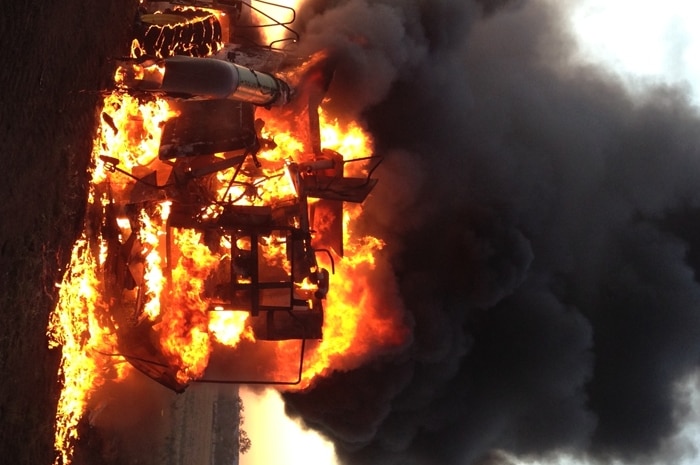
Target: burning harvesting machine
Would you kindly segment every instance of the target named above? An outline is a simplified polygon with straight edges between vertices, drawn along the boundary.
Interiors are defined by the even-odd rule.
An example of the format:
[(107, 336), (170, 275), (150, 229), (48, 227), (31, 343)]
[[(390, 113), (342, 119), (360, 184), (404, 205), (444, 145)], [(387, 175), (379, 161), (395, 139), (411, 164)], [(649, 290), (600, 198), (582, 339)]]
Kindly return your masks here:
[[(157, 95), (166, 99), (176, 115), (164, 122), (157, 158), (129, 170), (118, 157), (101, 156), (106, 169), (127, 179), (127, 187), (117, 192), (111, 182), (99, 186), (110, 200), (93, 223), (107, 243), (106, 285), (122, 355), (138, 370), (179, 393), (187, 386), (153, 341), (153, 322), (141, 317), (147, 296), (144, 256), (150, 246), (144, 242), (138, 211), (151, 211), (166, 202), (170, 209), (165, 226), (165, 274), (168, 282), (179, 253), (173, 230), (195, 230), (212, 252), (221, 252), (222, 243), (227, 246), (214, 270), (206, 278), (202, 296), (209, 311), (246, 310), (256, 340), (301, 340), (300, 377), (305, 340), (322, 338), (323, 303), (330, 284), (330, 273), (316, 262), (318, 253), (332, 258), (330, 249), (342, 256), (342, 202), (362, 202), (377, 182), (369, 174), (363, 177), (344, 177), (342, 156), (321, 146), (318, 107), (331, 81), (333, 66), (329, 59), (315, 59), (304, 64), (281, 49), (299, 38), (290, 27), (295, 11), (279, 6), (291, 20), (281, 23), (264, 11), (268, 24), (252, 24), (250, 14), (256, 7), (242, 0), (213, 0), (189, 5), (160, 2), (145, 2), (138, 18), (136, 58), (124, 59), (116, 81), (126, 93), (139, 96)], [(276, 146), (274, 140), (263, 135), (264, 120), (255, 117), (257, 109), (276, 107), (308, 141), (304, 159), (269, 162), (257, 158), (260, 151)], [(272, 178), (284, 178), (293, 191), (282, 199), (262, 199), (258, 187)], [(257, 30), (264, 27), (282, 28), (286, 35), (267, 44), (255, 44), (246, 28)], [(224, 190), (212, 191), (212, 178), (228, 172)], [(279, 76), (291, 68), (297, 70), (294, 86)], [(292, 384), (299, 381), (266, 381)], [(271, 242), (279, 247), (270, 253)]]

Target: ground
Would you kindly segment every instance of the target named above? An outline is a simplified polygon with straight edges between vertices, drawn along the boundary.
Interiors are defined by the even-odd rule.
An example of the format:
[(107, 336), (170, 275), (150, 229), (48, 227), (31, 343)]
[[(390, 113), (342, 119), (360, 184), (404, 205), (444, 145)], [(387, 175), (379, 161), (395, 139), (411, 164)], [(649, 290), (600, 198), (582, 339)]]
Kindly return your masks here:
[(53, 418), (60, 387), (56, 372), (61, 352), (47, 348), (46, 328), (48, 317), (56, 301), (55, 283), (60, 279), (72, 245), (82, 225), (92, 138), (98, 121), (101, 91), (109, 87), (113, 70), (112, 57), (126, 55), (138, 0), (65, 0), (61, 2), (28, 1), (4, 1), (0, 22), (1, 45), (0, 50), (0, 214), (0, 370), (3, 377), (0, 387), (0, 454), (3, 463), (43, 465), (53, 463)]

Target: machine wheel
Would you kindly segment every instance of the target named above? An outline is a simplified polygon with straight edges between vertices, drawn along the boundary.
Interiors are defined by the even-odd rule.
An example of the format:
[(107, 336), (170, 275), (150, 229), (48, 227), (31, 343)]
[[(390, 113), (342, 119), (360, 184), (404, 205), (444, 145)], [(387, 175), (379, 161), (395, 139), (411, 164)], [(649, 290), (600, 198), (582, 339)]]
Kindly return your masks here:
[(158, 14), (154, 13), (147, 14), (142, 14), (140, 17), (141, 22), (146, 24), (160, 26), (174, 26), (179, 24), (183, 24), (188, 22), (187, 18), (179, 14), (167, 13), (162, 13)]
[(137, 35), (137, 46), (133, 49), (136, 57), (146, 55), (161, 58), (165, 58), (176, 55), (186, 55), (198, 57), (206, 56), (217, 50), (222, 40), (222, 29), (219, 21), (215, 14), (207, 11), (194, 9), (195, 10), (167, 10), (162, 13), (145, 13), (140, 15), (140, 23)]

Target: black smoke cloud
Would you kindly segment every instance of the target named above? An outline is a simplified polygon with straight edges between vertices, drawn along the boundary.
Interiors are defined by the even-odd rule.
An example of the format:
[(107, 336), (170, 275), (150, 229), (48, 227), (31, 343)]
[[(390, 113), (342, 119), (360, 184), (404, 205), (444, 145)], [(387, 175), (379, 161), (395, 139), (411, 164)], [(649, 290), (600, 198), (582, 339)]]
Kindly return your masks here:
[(676, 463), (681, 450), (661, 446), (679, 429), (676, 383), (696, 370), (700, 354), (700, 286), (697, 282), (700, 166), (700, 120), (679, 90), (660, 86), (634, 97), (605, 72), (571, 61), (572, 41), (562, 29), (563, 16), (550, 2), (353, 0), (311, 3), (302, 11), (304, 48), (332, 47), (340, 63), (330, 90), (332, 110), (363, 121), (375, 137), (377, 150), (386, 160), (376, 174), (381, 180), (365, 207), (364, 231), (384, 237), (388, 244), (381, 259), (391, 263), (414, 336), (400, 353), (380, 354), (359, 369), (331, 374), (306, 392), (285, 394), (288, 412), (334, 440), (344, 464), (508, 464), (509, 454), (536, 457), (565, 452), (602, 461), (618, 458), (639, 463)]

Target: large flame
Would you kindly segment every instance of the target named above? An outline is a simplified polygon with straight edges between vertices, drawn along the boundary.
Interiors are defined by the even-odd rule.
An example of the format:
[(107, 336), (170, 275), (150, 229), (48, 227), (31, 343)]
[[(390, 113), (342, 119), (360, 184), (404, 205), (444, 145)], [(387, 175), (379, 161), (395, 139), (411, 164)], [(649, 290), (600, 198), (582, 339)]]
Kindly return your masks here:
[[(108, 378), (117, 383), (131, 372), (120, 353), (117, 335), (132, 326), (147, 325), (157, 336), (153, 342), (171, 367), (176, 367), (176, 379), (183, 384), (201, 377), (217, 344), (235, 348), (242, 340), (255, 341), (248, 311), (217, 307), (207, 287), (207, 278), (221, 271), (221, 264), (230, 261), (234, 250), (253, 247), (249, 244), (233, 244), (222, 239), (216, 244), (192, 229), (168, 228), (171, 203), (155, 201), (135, 212), (120, 207), (131, 197), (137, 179), (150, 172), (161, 186), (174, 168), (157, 158), (163, 123), (175, 115), (166, 99), (154, 97), (140, 99), (120, 90), (105, 97), (101, 125), (94, 141), (92, 178), (85, 232), (74, 248), (71, 264), (61, 285), (59, 302), (51, 316), (48, 332), (51, 347), (62, 347), (61, 372), (63, 387), (56, 415), (56, 463), (71, 463), (79, 421), (88, 408), (92, 397)], [(309, 345), (298, 389), (309, 387), (314, 378), (337, 369), (352, 369), (367, 360), (378, 350), (399, 346), (406, 340), (408, 328), (396, 323), (397, 309), (386, 311), (387, 301), (377, 293), (377, 259), (384, 245), (381, 239), (353, 234), (354, 224), (363, 213), (360, 205), (345, 210), (344, 256), (319, 257), (319, 266), (335, 270), (324, 305), (323, 340)], [(313, 150), (306, 134), (297, 128), (303, 116), (291, 121), (289, 112), (260, 109), (255, 115), (265, 121), (262, 137), (274, 141), (276, 147), (257, 154), (263, 169), (241, 174), (244, 181), (231, 185), (232, 170), (217, 173), (211, 181), (215, 199), (234, 199), (237, 205), (284, 205), (297, 195), (286, 166), (291, 162), (308, 162)], [(344, 165), (349, 175), (367, 175), (367, 156), (373, 151), (370, 136), (356, 123), (342, 123), (320, 110), (321, 147), (341, 153), (350, 162)], [(259, 249), (268, 266), (291, 273), (284, 237), (271, 234), (260, 238)], [(299, 346), (293, 341), (278, 342), (275, 359), (265, 360), (268, 374), (287, 380), (296, 367), (291, 361)], [(317, 283), (295, 283), (296, 297), (315, 292)], [(214, 202), (198, 213), (204, 218), (217, 214), (218, 204)]]
[(90, 241), (83, 235), (74, 246), (71, 262), (59, 290), (59, 303), (51, 315), (48, 328), (49, 347), (62, 347), (62, 357), (59, 373), (64, 385), (57, 406), (55, 432), (55, 447), (59, 455), (56, 459), (56, 463), (69, 464), (72, 458), (74, 442), (77, 438), (76, 428), (87, 406), (91, 392), (100, 387), (106, 379), (120, 380), (125, 378), (129, 372), (129, 365), (120, 363), (111, 356), (115, 353), (116, 342), (114, 329), (104, 317), (106, 304), (101, 297), (103, 288), (100, 277), (96, 274), (100, 253), (91, 249)]

